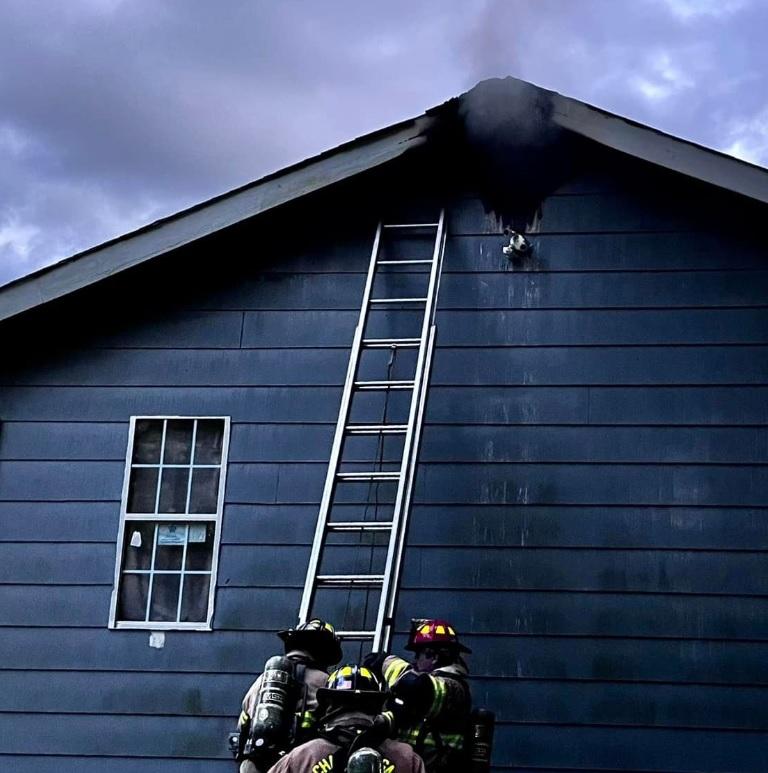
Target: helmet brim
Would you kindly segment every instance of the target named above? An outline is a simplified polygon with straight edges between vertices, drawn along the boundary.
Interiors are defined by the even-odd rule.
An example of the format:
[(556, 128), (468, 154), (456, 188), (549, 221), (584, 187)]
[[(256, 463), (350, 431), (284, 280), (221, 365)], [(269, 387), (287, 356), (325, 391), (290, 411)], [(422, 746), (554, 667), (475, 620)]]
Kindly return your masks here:
[(277, 634), (287, 647), (308, 650), (322, 665), (333, 666), (340, 662), (343, 656), (343, 652), (339, 641), (330, 633), (326, 631), (298, 631), (294, 629), (288, 629), (277, 632)]
[(458, 653), (465, 654), (472, 654), (472, 650), (468, 647), (460, 643), (447, 644), (443, 642), (423, 642), (425, 643), (417, 644), (409, 643), (405, 645), (404, 649), (415, 653), (426, 647), (444, 647), (456, 650)]
[(346, 706), (357, 708), (365, 713), (378, 713), (383, 709), (388, 697), (387, 693), (375, 691), (349, 690), (344, 690), (328, 688), (318, 688), (316, 695), (320, 715), (328, 708)]

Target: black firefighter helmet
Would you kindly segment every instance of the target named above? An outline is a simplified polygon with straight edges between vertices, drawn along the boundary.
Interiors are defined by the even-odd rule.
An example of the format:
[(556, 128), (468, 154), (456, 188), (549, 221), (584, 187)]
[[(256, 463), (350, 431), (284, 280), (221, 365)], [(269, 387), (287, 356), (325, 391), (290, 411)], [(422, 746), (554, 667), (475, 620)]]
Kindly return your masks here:
[(355, 664), (344, 664), (329, 675), (325, 688), (317, 689), (318, 713), (321, 715), (336, 707), (347, 706), (367, 713), (376, 714), (381, 712), (387, 699), (387, 693), (382, 691), (382, 685), (374, 673), (366, 667)]
[(338, 663), (343, 655), (340, 641), (336, 634), (333, 626), (329, 623), (320, 619), (312, 619), (293, 628), (279, 631), (277, 635), (284, 643), (286, 652), (296, 649), (304, 650), (314, 657), (319, 665), (330, 667)]

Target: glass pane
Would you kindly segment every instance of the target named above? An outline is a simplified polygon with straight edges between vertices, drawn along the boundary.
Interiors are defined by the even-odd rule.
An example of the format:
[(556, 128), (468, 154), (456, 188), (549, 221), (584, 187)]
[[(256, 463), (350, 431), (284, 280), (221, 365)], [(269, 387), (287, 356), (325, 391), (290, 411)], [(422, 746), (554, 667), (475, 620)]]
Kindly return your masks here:
[(183, 548), (186, 538), (187, 525), (183, 524), (169, 523), (171, 524), (159, 524), (154, 569), (167, 570), (180, 570), (183, 554)]
[(150, 621), (158, 621), (173, 622), (177, 621), (177, 615), (180, 579), (180, 573), (170, 575), (154, 575), (150, 614)]
[(189, 464), (191, 455), (193, 420), (167, 420), (164, 459), (164, 464)]
[(210, 575), (186, 575), (184, 581), (184, 590), (182, 600), (180, 622), (205, 622), (207, 618)]
[(164, 513), (185, 513), (186, 504), (189, 472), (189, 468), (163, 468), (159, 506), (159, 512)]
[(212, 564), (213, 540), (215, 528), (214, 524), (197, 523), (189, 525), (189, 532), (187, 550), (186, 564), (185, 569), (190, 570), (201, 570), (210, 571)]
[(163, 420), (138, 419), (135, 424), (133, 452), (132, 462), (136, 464), (157, 464), (160, 460), (160, 454)]
[(124, 621), (144, 621), (146, 613), (149, 579), (149, 575), (122, 574), (121, 585), (118, 603), (117, 620)]
[(123, 569), (149, 569), (151, 565), (151, 560), (155, 526), (155, 523), (126, 522), (125, 529), (123, 561)]
[(158, 468), (132, 468), (130, 478), (127, 508), (128, 513), (153, 513), (155, 509), (155, 503), (158, 474)]
[(213, 514), (217, 513), (218, 491), (220, 469), (205, 468), (201, 469), (195, 468), (193, 472), (189, 512), (196, 514)]
[(217, 464), (221, 463), (224, 429), (224, 420), (198, 420), (195, 448), (195, 458), (194, 460), (196, 464)]

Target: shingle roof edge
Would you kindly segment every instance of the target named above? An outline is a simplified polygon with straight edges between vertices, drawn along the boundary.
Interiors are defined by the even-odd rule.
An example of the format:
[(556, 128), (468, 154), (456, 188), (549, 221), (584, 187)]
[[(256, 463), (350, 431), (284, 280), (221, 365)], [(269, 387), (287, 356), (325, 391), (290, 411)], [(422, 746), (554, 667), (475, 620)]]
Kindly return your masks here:
[[(441, 107), (436, 107), (420, 116), (371, 133), (125, 235), (92, 248), (0, 287), (0, 321), (61, 297), (241, 221), (390, 161), (427, 142), (427, 133), (439, 119)], [(554, 92), (540, 89), (551, 100), (553, 121), (559, 126), (610, 148), (761, 202), (768, 203), (768, 170)]]

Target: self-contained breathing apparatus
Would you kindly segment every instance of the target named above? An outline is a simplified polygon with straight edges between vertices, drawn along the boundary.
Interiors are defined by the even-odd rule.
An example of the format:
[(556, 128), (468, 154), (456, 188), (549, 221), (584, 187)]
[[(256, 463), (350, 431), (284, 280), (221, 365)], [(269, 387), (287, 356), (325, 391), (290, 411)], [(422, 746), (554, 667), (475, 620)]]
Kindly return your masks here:
[(345, 768), (345, 773), (384, 773), (384, 765), (382, 755), (376, 750), (369, 747), (362, 747), (350, 755)]
[(278, 631), (277, 635), (282, 641), (287, 655), (273, 657), (268, 660), (262, 674), (247, 693), (238, 725), (240, 732), (228, 734), (228, 745), (237, 762), (250, 761), (248, 769), (260, 767), (266, 770), (287, 750), (307, 740), (313, 731), (313, 714), (318, 677), (323, 684), (328, 669), (342, 658), (341, 644), (332, 624), (316, 617), (293, 628)]
[[(244, 718), (239, 732), (230, 734), (230, 748), (238, 762), (247, 759), (270, 764), (294, 744), (298, 733), (298, 725), (303, 714), (306, 701), (306, 687), (296, 670), (303, 668), (284, 656), (274, 656), (266, 661), (259, 691), (252, 715)], [(296, 706), (301, 703), (297, 712)]]
[(495, 714), (488, 710), (480, 708), (472, 710), (470, 722), (470, 729), (466, 740), (469, 762), (469, 772), (474, 773), (488, 773), (490, 768), (495, 721)]

